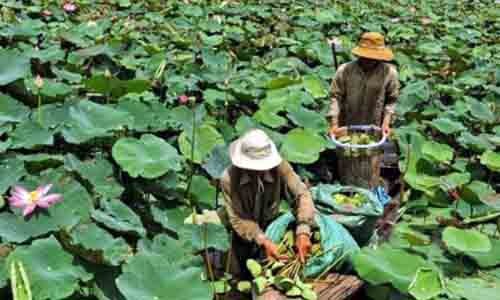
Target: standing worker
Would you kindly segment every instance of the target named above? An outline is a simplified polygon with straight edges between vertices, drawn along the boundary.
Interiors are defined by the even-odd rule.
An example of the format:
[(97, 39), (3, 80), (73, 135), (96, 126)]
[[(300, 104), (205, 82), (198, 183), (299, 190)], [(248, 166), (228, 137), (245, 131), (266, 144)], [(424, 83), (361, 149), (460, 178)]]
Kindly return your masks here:
[[(375, 125), (381, 127), (384, 135), (389, 135), (391, 130), (391, 123), (395, 108), (395, 104), (399, 94), (399, 84), (397, 71), (393, 65), (386, 63), (393, 59), (393, 52), (385, 46), (384, 37), (380, 33), (369, 32), (363, 34), (357, 46), (351, 51), (358, 58), (351, 62), (343, 64), (337, 70), (332, 85), (332, 99), (329, 113), (330, 121), (330, 135), (338, 137), (348, 134), (346, 126), (353, 125)], [(363, 157), (339, 157), (338, 162), (338, 173), (342, 184), (353, 185), (366, 188), (373, 188), (382, 184), (380, 177), (380, 171), (381, 155)]]
[(283, 259), (278, 252), (278, 246), (267, 238), (264, 232), (266, 228), (278, 215), (281, 201), (285, 188), (293, 194), (292, 204), (297, 222), (296, 233), (296, 250), (299, 258), (303, 264), (311, 249), (311, 226), (313, 225), (314, 207), (310, 192), (306, 186), (288, 163), (282, 159), (274, 144), (264, 131), (257, 129), (252, 129), (230, 145), (230, 157), (232, 165), (225, 170), (221, 183), (225, 200), (223, 213), (221, 218), (232, 231), (231, 267), (233, 275), (242, 279), (250, 279), (250, 275), (246, 267), (246, 260), (250, 258), (259, 258), (264, 254), (270, 259)]

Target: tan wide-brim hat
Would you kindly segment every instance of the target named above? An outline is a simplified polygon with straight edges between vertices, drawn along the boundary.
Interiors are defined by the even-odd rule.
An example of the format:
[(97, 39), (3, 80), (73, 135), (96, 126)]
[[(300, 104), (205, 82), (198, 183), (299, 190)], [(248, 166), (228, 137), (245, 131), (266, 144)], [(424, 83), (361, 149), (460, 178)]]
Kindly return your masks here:
[(376, 60), (389, 61), (393, 60), (394, 56), (390, 48), (385, 46), (384, 36), (382, 34), (375, 32), (368, 32), (363, 34), (357, 47), (352, 50), (352, 53), (357, 56)]
[(265, 132), (259, 129), (252, 129), (231, 144), (229, 148), (229, 153), (232, 164), (235, 166), (243, 169), (260, 171), (269, 170), (279, 165), (283, 161), (275, 145)]

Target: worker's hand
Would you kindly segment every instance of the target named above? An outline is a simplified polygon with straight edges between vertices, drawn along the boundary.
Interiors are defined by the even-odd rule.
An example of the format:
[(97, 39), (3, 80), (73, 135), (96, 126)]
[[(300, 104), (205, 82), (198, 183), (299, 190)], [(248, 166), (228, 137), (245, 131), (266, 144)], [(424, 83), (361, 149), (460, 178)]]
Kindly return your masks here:
[(347, 135), (347, 127), (343, 127), (333, 126), (330, 129), (330, 135), (337, 138), (340, 137)]
[(306, 259), (309, 255), (311, 251), (312, 245), (310, 238), (308, 234), (302, 233), (303, 234), (299, 234), (296, 238), (296, 243), (297, 253), (300, 261), (303, 265), (306, 261)]
[(276, 260), (284, 260), (288, 259), (286, 255), (280, 255), (279, 253), (278, 246), (268, 239), (265, 239), (262, 243), (261, 245), (264, 249), (266, 256), (269, 260), (275, 259)]
[(389, 137), (391, 133), (392, 130), (389, 125), (383, 125), (382, 128), (383, 135)]

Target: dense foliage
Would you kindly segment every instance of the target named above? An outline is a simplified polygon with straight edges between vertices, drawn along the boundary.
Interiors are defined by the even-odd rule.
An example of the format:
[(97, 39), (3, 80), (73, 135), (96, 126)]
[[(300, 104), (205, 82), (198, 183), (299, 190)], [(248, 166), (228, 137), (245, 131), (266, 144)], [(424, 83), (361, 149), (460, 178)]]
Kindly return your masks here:
[[(182, 224), (191, 211), (214, 207), (220, 201), (214, 183), (228, 162), (226, 151), (228, 143), (250, 127), (262, 127), (271, 135), (285, 157), (313, 183), (324, 179), (309, 166), (324, 158), (320, 154), (334, 146), (325, 138), (328, 125), (324, 117), (329, 103), (329, 84), (335, 72), (328, 38), (338, 37), (344, 50), (339, 52), (340, 63), (353, 59), (349, 51), (363, 31), (383, 32), (395, 53), (402, 86), (395, 137), (401, 149), (400, 167), (406, 183), (400, 220), (387, 244), (362, 250), (353, 263), (358, 274), (369, 283), (367, 294), (374, 299), (497, 299), (500, 289), (499, 193), (500, 189), (500, 43), (500, 6), (493, 1), (432, 0), (366, 1), (217, 1), (77, 0), (72, 7), (55, 0), (2, 0), (0, 6), (0, 188), (0, 298), (9, 297), (10, 265), (19, 282), (29, 280), (34, 300), (81, 299), (211, 299), (211, 286), (200, 277), (204, 270), (201, 258), (192, 254), (209, 246), (228, 248), (227, 235), (221, 226), (200, 227)], [(30, 190), (44, 184), (53, 184), (52, 192), (62, 194), (62, 201), (25, 219), (21, 211), (6, 204), (10, 188), (17, 183)]]

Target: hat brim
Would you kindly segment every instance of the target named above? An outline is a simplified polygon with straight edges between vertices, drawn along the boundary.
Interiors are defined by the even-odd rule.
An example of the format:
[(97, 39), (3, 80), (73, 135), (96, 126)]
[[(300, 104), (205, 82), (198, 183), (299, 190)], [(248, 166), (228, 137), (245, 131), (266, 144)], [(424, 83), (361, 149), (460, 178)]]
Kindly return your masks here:
[(277, 166), (283, 161), (275, 145), (271, 143), (271, 154), (265, 158), (255, 159), (250, 157), (246, 155), (242, 152), (242, 146), (241, 139), (232, 142), (229, 148), (229, 154), (231, 161), (233, 165), (240, 168), (249, 170), (262, 171), (269, 170)]
[(378, 49), (368, 48), (357, 46), (352, 51), (353, 54), (359, 57), (362, 57), (376, 60), (387, 61), (392, 61), (394, 57), (393, 52), (388, 48), (384, 48)]

